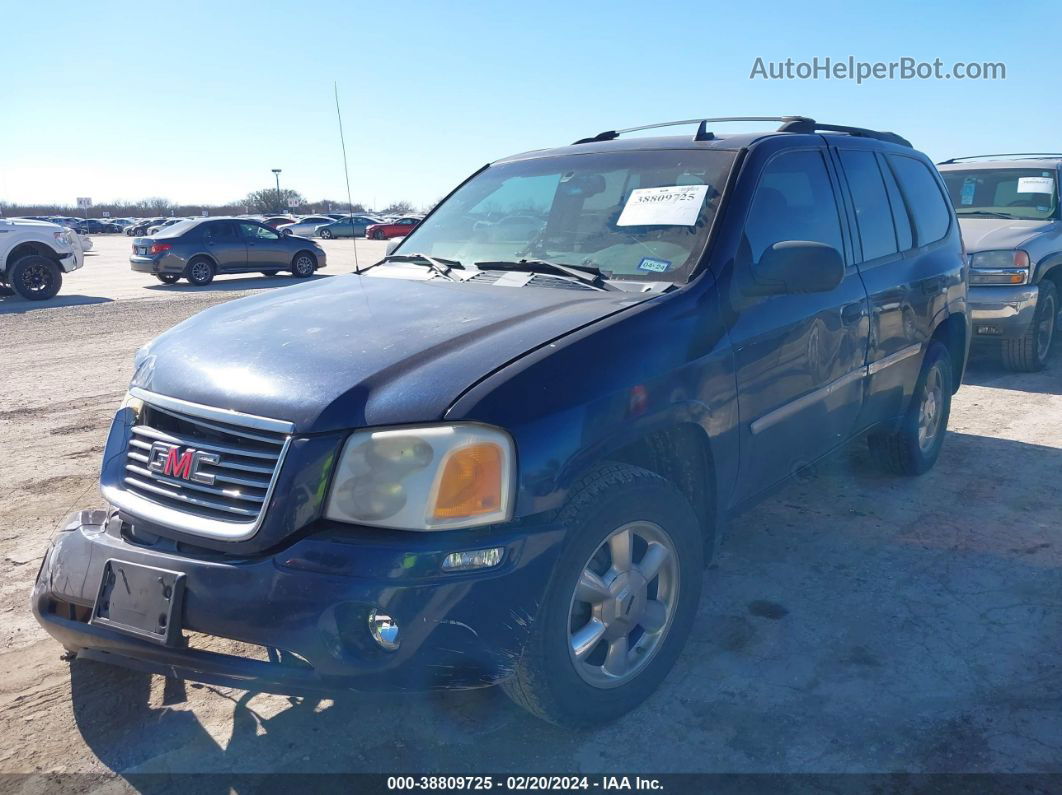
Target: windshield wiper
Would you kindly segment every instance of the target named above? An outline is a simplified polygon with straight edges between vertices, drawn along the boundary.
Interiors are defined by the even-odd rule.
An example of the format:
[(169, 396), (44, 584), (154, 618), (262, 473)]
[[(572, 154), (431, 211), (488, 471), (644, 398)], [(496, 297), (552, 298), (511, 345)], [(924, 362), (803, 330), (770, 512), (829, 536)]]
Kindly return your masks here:
[(584, 265), (575, 266), (538, 259), (523, 259), (516, 261), (484, 261), (475, 263), (476, 267), (482, 269), (507, 270), (557, 275), (569, 277), (594, 288), (605, 291), (617, 291), (621, 289), (609, 283), (601, 270), (594, 266)]
[(412, 253), (408, 254), (389, 254), (374, 265), (378, 265), (387, 262), (405, 262), (426, 264), (431, 270), (452, 281), (456, 280), (449, 274), (452, 268), (465, 269), (464, 265), (458, 260), (439, 258), (419, 253)]
[(957, 215), (981, 215), (989, 217), (1008, 219), (1015, 219), (1018, 217), (1011, 214), (995, 211), (981, 210), (977, 209), (973, 210), (968, 210), (960, 209), (955, 211)]

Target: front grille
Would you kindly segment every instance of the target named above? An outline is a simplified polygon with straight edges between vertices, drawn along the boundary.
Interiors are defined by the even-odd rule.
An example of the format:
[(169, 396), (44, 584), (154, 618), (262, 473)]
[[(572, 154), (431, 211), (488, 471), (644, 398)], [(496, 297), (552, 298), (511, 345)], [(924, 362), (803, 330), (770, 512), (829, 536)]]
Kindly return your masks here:
[(255, 523), (264, 509), (288, 439), (284, 433), (243, 426), (233, 421), (195, 416), (173, 408), (144, 403), (130, 436), (125, 461), (124, 488), (133, 494), (161, 506), (206, 519), (228, 522)]

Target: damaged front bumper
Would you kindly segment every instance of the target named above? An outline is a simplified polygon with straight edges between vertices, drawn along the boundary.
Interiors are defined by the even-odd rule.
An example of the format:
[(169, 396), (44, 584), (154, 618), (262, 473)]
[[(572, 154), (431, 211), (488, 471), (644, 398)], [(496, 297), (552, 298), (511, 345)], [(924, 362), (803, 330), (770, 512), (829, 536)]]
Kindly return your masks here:
[[(259, 691), (289, 694), (353, 689), (410, 690), (481, 687), (506, 679), (521, 652), (557, 556), (561, 533), (552, 527), (506, 526), (476, 533), (399, 533), (326, 526), (271, 555), (238, 558), (185, 547), (162, 538), (141, 539), (117, 513), (102, 510), (73, 513), (50, 545), (33, 590), (32, 606), (39, 623), (69, 651), (79, 656), (186, 679)], [(163, 570), (181, 578), (182, 590), (168, 641), (141, 638), (101, 621), (97, 598), (104, 573), (126, 564)], [(479, 547), (503, 548), (500, 565), (462, 573), (443, 570), (442, 563), (450, 553)], [(371, 630), (374, 617), (385, 616), (397, 630), (397, 648), (389, 649)]]

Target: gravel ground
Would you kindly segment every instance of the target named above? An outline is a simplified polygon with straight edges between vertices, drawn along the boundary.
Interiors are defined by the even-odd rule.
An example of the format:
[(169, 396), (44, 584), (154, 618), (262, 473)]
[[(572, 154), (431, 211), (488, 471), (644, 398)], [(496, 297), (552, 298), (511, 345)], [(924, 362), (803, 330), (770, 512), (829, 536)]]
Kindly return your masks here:
[[(367, 694), (326, 700), (287, 698), (162, 679), (82, 661), (60, 662), (60, 648), (36, 626), (27, 603), (38, 562), (58, 521), (71, 509), (99, 505), (96, 478), (107, 425), (126, 387), (134, 350), (158, 333), (205, 307), (292, 280), (228, 277), (206, 290), (162, 288), (124, 270), (127, 238), (97, 238), (98, 255), (69, 280), (60, 301), (44, 307), (0, 298), (4, 370), (0, 398), (0, 686), (0, 773), (78, 772), (120, 776), (110, 787), (138, 786), (142, 773), (359, 771), (548, 772), (1062, 772), (1062, 502), (1062, 354), (1042, 374), (1007, 375), (991, 357), (975, 361), (953, 406), (949, 437), (935, 471), (912, 481), (878, 474), (857, 443), (735, 522), (717, 565), (707, 572), (700, 616), (685, 653), (659, 693), (627, 719), (593, 732), (574, 733), (536, 722), (494, 690), (402, 697)], [(17, 787), (38, 792), (44, 779), (17, 779)], [(338, 248), (329, 271), (350, 270)]]

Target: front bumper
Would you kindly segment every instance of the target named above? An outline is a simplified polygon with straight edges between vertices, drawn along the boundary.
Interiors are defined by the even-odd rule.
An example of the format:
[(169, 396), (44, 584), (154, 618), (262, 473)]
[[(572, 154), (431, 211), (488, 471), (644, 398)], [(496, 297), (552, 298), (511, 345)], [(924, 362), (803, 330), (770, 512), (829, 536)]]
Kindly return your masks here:
[(975, 339), (984, 340), (995, 338), (1021, 337), (1032, 326), (1039, 292), (1038, 285), (1011, 286), (978, 286), (969, 288), (968, 300)]
[[(406, 690), (482, 687), (508, 678), (519, 656), (556, 559), (561, 532), (548, 527), (484, 533), (477, 546), (504, 546), (503, 562), (495, 568), (463, 573), (443, 573), (440, 562), (451, 551), (474, 548), (469, 537), (451, 542), (436, 533), (389, 533), (326, 529), (273, 554), (252, 558), (235, 558), (209, 553), (194, 557), (163, 538), (147, 546), (129, 539), (129, 526), (112, 511), (84, 511), (70, 515), (46, 554), (33, 591), (32, 606), (39, 623), (66, 648), (80, 656), (176, 677), (267, 692), (289, 693), (371, 689)], [(104, 567), (108, 559), (151, 566), (185, 574), (181, 630), (265, 648), (264, 659), (190, 646), (185, 635), (173, 647), (155, 643), (89, 622)], [(372, 610), (392, 617), (399, 626), (400, 647), (392, 653), (381, 648), (369, 633), (368, 617)]]

